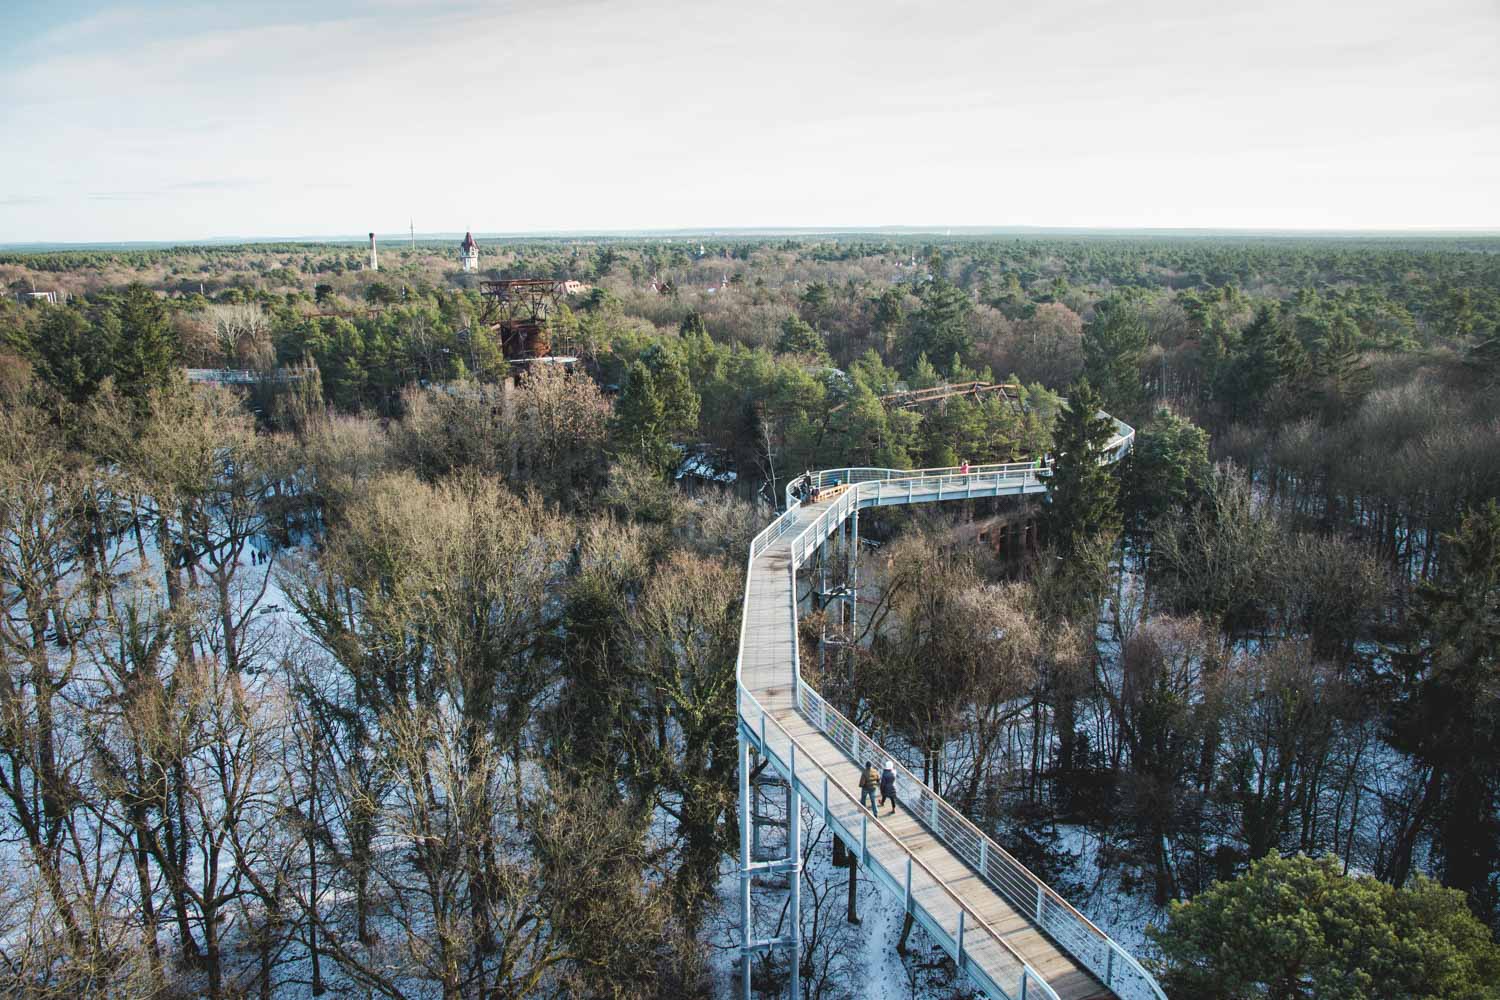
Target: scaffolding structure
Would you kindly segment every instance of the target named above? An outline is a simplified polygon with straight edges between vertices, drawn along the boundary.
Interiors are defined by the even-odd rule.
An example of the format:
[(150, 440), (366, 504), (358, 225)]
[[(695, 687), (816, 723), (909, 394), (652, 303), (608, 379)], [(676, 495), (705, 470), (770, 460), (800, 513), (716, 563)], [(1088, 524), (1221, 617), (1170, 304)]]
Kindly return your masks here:
[(502, 351), (507, 362), (523, 364), (554, 356), (554, 347), (548, 322), (565, 294), (564, 281), (551, 279), (513, 278), (480, 281), (480, 293), (484, 304), (479, 322), (498, 333)]

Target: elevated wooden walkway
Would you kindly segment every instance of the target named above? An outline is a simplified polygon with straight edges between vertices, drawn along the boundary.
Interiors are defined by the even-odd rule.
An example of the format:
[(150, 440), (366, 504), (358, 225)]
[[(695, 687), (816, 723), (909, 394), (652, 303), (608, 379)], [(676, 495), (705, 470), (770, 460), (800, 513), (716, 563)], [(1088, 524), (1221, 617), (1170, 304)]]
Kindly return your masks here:
[(868, 874), (907, 905), (914, 918), (945, 947), (969, 976), (993, 998), (1074, 1000), (1161, 1000), (1160, 988), (1106, 936), (902, 768), (897, 812), (874, 816), (858, 803), (861, 760), (882, 758), (885, 753), (797, 678), (795, 569), (856, 509), (879, 505), (1039, 492), (1045, 488), (1039, 469), (1026, 465), (983, 470), (969, 475), (922, 476), (916, 483), (891, 475), (879, 481), (856, 482), (849, 491), (790, 510), (758, 540), (752, 551), (747, 581), (740, 662), (739, 716), (742, 733), (796, 789), (798, 796), (858, 853)]

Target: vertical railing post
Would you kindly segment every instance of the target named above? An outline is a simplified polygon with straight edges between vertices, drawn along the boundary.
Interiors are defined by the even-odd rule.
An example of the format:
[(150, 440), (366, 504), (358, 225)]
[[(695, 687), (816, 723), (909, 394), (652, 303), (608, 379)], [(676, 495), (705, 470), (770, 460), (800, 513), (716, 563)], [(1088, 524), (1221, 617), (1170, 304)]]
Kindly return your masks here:
[(862, 813), (862, 820), (860, 842), (860, 861), (861, 865), (865, 865), (868, 860), (868, 850), (867, 845), (868, 823), (869, 817), (868, 813)]
[(959, 916), (957, 944), (957, 963), (960, 970), (962, 970), (964, 963), (964, 950), (965, 924), (966, 910), (960, 909)]
[(912, 903), (912, 858), (909, 852), (907, 856), (906, 873), (906, 880), (904, 898), (904, 906), (907, 913), (911, 913)]
[(987, 838), (981, 838), (979, 846), (979, 865), (981, 877), (986, 879), (989, 877), (987, 871)]
[(824, 821), (825, 825), (829, 824), (830, 811), (829, 800), (829, 778), (825, 772), (823, 779), (823, 805)]
[(1107, 952), (1106, 973), (1105, 971), (1104, 983), (1107, 987), (1111, 985), (1114, 960), (1115, 949), (1112, 943)]
[(1036, 902), (1036, 921), (1039, 926), (1043, 923), (1044, 890), (1039, 883), (1036, 890), (1037, 901)]

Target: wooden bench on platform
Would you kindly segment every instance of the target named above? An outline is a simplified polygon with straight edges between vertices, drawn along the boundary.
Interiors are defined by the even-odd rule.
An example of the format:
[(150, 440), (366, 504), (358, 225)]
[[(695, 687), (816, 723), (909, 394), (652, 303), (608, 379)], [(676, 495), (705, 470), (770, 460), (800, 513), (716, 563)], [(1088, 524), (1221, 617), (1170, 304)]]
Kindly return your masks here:
[(848, 490), (851, 484), (847, 483), (839, 483), (822, 487), (815, 490), (812, 495), (811, 502), (820, 503), (834, 500)]

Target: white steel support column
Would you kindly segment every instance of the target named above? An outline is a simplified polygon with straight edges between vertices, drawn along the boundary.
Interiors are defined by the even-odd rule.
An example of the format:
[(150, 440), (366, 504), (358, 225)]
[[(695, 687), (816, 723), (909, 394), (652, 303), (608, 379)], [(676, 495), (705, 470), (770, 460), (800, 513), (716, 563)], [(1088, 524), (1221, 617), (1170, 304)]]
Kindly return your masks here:
[(812, 586), (816, 595), (813, 605), (814, 610), (824, 614), (824, 624), (820, 631), (817, 647), (819, 676), (829, 667), (827, 644), (827, 609), (830, 603), (830, 580), (841, 526), (830, 535), (819, 540), (814, 580)]
[(829, 549), (830, 542), (828, 538), (822, 538), (819, 542), (817, 552), (817, 589), (818, 595), (815, 610), (821, 611), (826, 608), (829, 585), (828, 575)]
[(848, 521), (848, 540), (846, 576), (847, 625), (846, 672), (851, 691), (855, 682), (857, 651), (856, 645), (859, 634), (858, 599), (859, 511), (857, 503), (851, 511)]
[(796, 748), (794, 744), (790, 754), (792, 772), (787, 787), (788, 829), (787, 837), (788, 859), (787, 867), (788, 889), (788, 920), (789, 1000), (800, 1000), (801, 995), (800, 982), (800, 882), (802, 870), (800, 801), (797, 794), (796, 763)]
[[(838, 622), (841, 628), (841, 640), (847, 641), (848, 635), (847, 629), (841, 627), (848, 625), (848, 617), (846, 607), (849, 591), (849, 583), (846, 572), (850, 545), (847, 518), (840, 523), (836, 532), (837, 546), (832, 574), (838, 580), (837, 589), (839, 596), (840, 608)], [(843, 652), (847, 656), (847, 648)]]
[[(753, 738), (741, 727), (737, 734), (738, 747), (740, 844), (739, 901), (741, 928), (740, 986), (739, 995), (743, 1000), (752, 1000), (752, 977), (755, 955), (770, 951), (786, 951), (788, 963), (788, 996), (794, 1000), (800, 999), (800, 881), (802, 870), (800, 801), (796, 784), (798, 750), (794, 744), (790, 749), (787, 780), (785, 784), (786, 824), (785, 858), (760, 861), (752, 834), (757, 822), (756, 795), (763, 794), (760, 786), (752, 781), (751, 750), (754, 746)], [(780, 876), (786, 877), (787, 906), (786, 910), (788, 925), (785, 932), (774, 938), (756, 937), (752, 904), (752, 892), (757, 875), (765, 876), (769, 885), (775, 888)]]
[(856, 506), (851, 513), (849, 520), (852, 542), (849, 553), (848, 568), (848, 582), (851, 592), (856, 591), (858, 579), (857, 575), (859, 536), (859, 508)]
[(738, 735), (740, 853), (739, 894), (741, 925), (741, 954), (742, 1000), (751, 1000), (751, 977), (752, 955), (750, 946), (753, 939), (751, 901), (751, 842), (750, 773), (749, 742), (743, 732), (739, 730)]

